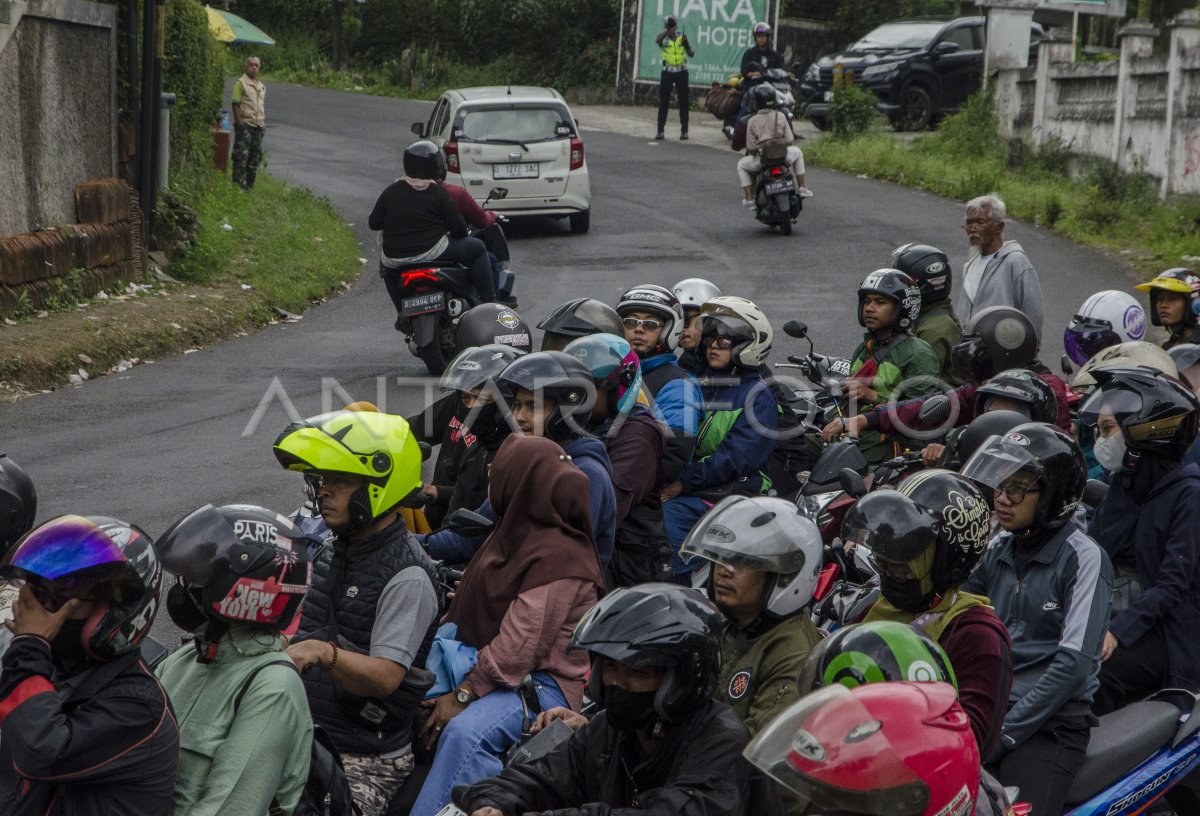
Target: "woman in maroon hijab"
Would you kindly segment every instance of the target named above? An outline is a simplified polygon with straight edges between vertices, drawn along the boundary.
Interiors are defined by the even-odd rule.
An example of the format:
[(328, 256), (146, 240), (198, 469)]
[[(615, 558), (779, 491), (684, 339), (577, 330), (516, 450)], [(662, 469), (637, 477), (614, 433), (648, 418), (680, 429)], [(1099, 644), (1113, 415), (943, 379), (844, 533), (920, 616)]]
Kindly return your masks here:
[(445, 620), (458, 625), (458, 639), (479, 650), (477, 663), (457, 690), (437, 699), (420, 737), (440, 744), (432, 767), (411, 816), (434, 816), (450, 799), (451, 788), (493, 776), (503, 768), (500, 755), (519, 738), (522, 714), (521, 702), (515, 688), (527, 674), (532, 674), (543, 710), (560, 704), (579, 710), (589, 661), (585, 652), (566, 653), (566, 646), (579, 619), (598, 599), (604, 583), (591, 531), (588, 480), (556, 443), (543, 438), (513, 434), (501, 446), (491, 467), (489, 497), (501, 520), (468, 565)]

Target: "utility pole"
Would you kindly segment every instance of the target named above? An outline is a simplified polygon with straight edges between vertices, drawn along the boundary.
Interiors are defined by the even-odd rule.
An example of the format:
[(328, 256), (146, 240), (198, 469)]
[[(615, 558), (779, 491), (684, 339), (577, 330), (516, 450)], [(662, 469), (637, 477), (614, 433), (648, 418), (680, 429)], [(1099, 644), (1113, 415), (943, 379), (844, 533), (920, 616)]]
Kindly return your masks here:
[(163, 40), (164, 0), (145, 0), (143, 8), (143, 28), (140, 121), (138, 132), (138, 189), (144, 224), (143, 239), (149, 244), (153, 228), (156, 197), (156, 151), (157, 147), (161, 81), (161, 64), (164, 48)]

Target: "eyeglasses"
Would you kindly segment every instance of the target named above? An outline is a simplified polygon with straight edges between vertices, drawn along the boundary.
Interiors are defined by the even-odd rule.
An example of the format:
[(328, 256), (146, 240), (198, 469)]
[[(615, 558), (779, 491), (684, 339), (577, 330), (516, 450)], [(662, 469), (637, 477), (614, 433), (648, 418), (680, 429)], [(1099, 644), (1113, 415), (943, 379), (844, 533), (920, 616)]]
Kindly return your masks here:
[(1020, 504), (1028, 494), (1032, 493), (1036, 494), (1041, 492), (1036, 482), (1032, 483), (1014, 483), (1010, 481), (1003, 484), (994, 489), (997, 494), (1003, 494), (1012, 504)]
[(631, 330), (643, 327), (648, 331), (655, 331), (660, 329), (664, 325), (663, 321), (655, 319), (640, 319), (629, 317), (625, 317), (622, 321), (624, 327)]
[(710, 340), (710, 346), (719, 350), (728, 350), (732, 348), (735, 342), (734, 338), (726, 337), (717, 337)]

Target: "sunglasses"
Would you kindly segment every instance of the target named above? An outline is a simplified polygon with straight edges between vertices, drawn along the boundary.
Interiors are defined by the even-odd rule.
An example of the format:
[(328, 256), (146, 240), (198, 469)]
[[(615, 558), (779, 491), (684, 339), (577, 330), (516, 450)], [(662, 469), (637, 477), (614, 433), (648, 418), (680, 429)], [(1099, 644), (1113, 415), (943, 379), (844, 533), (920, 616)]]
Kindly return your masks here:
[(735, 339), (728, 337), (717, 337), (710, 340), (709, 343), (710, 347), (720, 350), (730, 350), (735, 343)]
[(655, 331), (659, 329), (664, 325), (663, 321), (655, 319), (640, 319), (629, 317), (625, 317), (622, 321), (624, 327), (631, 330), (643, 327), (648, 331)]

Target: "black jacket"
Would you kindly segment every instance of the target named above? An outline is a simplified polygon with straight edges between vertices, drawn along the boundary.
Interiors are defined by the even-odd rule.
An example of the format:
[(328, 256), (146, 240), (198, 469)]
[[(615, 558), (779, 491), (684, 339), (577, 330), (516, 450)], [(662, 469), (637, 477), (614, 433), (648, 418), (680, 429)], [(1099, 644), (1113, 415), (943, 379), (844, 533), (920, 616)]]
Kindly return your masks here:
[(41, 815), (64, 816), (165, 816), (171, 812), (179, 750), (179, 732), (165, 692), (136, 652), (54, 682), (50, 646), (36, 635), (15, 638), (2, 658), (0, 677), (0, 812), (8, 816)]
[(783, 56), (778, 52), (772, 49), (762, 52), (755, 46), (748, 49), (743, 53), (740, 70), (743, 77), (747, 74), (751, 63), (758, 63), (762, 71), (776, 68), (780, 69), (784, 68)]
[(552, 812), (556, 816), (607, 816), (617, 812), (654, 814), (664, 816), (728, 816), (733, 813), (760, 816), (782, 816), (784, 811), (774, 784), (743, 758), (741, 753), (749, 740), (748, 732), (726, 704), (708, 700), (691, 718), (668, 731), (651, 756), (644, 756), (635, 737), (610, 728), (603, 712), (553, 752), (526, 765), (508, 766), (497, 776), (469, 786), (454, 788), (453, 802), (468, 813), (489, 805), (509, 815)]
[(369, 228), (382, 232), (382, 248), (385, 255), (392, 258), (406, 258), (419, 255), (432, 249), (447, 232), (453, 238), (465, 238), (468, 233), (466, 223), (445, 189), (435, 184), (421, 190), (416, 190), (403, 180), (396, 180), (381, 193), (369, 217)]

